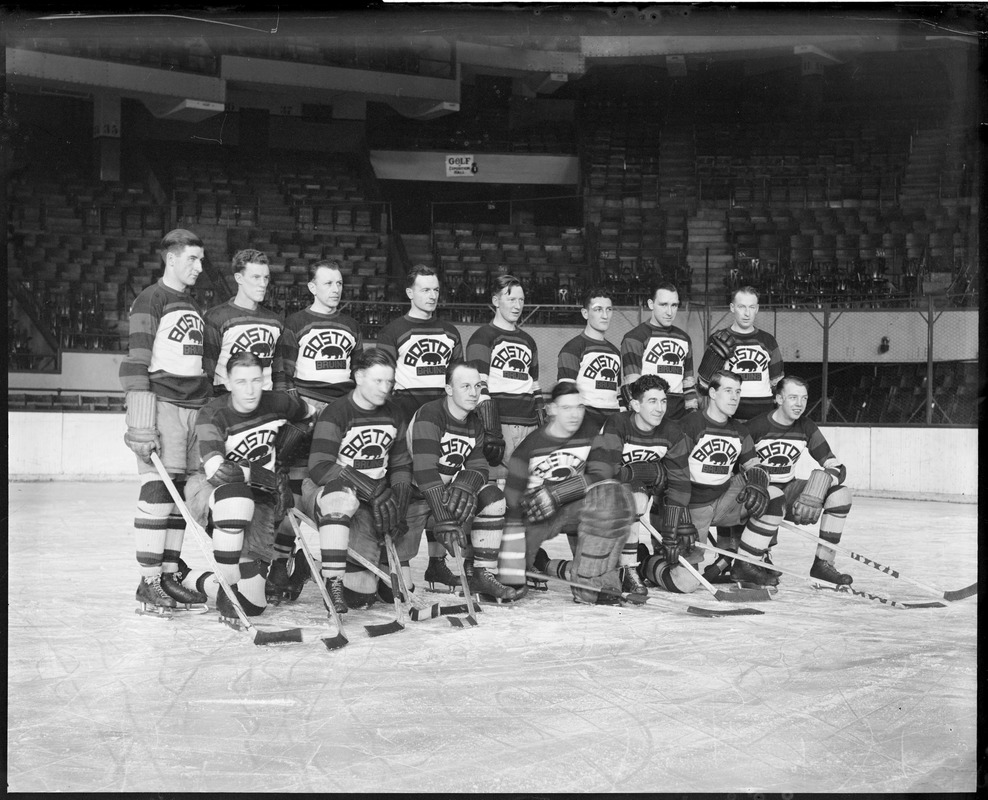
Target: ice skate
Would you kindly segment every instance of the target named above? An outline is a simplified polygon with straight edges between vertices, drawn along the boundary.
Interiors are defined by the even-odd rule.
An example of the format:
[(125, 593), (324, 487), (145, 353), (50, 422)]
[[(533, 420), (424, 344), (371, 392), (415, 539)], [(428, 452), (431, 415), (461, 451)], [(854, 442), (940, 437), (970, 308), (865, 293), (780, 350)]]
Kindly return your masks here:
[(301, 593), (306, 581), (313, 577), (304, 553), (297, 549), (293, 558), (293, 567), (288, 578), (288, 586), (283, 594), (283, 598), (293, 602), (297, 600)]
[(347, 596), (349, 591), (343, 585), (343, 577), (324, 578), (327, 592), (333, 604), (334, 608), (338, 614), (346, 614), (350, 607)]
[(638, 574), (634, 566), (630, 565), (622, 568), (622, 582), (621, 591), (627, 595), (626, 600), (633, 604), (644, 604), (648, 596), (648, 591)]
[(810, 576), (816, 579), (839, 585), (849, 585), (854, 581), (851, 575), (838, 571), (832, 562), (823, 559), (818, 556), (815, 558), (810, 571)]
[(720, 584), (732, 582), (731, 570), (732, 564), (728, 559), (722, 556), (718, 556), (713, 563), (706, 566), (703, 571), (703, 578), (712, 584)]
[[(243, 625), (232, 602), (227, 594), (226, 590), (221, 586), (218, 591), (216, 601), (216, 609), (219, 614), (219, 621), (235, 629), (242, 629)], [(236, 584), (231, 587), (236, 592)]]
[(149, 577), (142, 577), (136, 592), (136, 599), (140, 605), (134, 612), (140, 615), (170, 617), (178, 604), (161, 588), (161, 575), (157, 575)]
[[(430, 557), (427, 567), (424, 574), (424, 580), (427, 582), (429, 590), (435, 592), (452, 592), (455, 588), (459, 586), (459, 579), (447, 566), (444, 557)], [(436, 584), (439, 584), (438, 589)]]
[(206, 604), (208, 598), (203, 592), (185, 587), (181, 582), (183, 573), (162, 573), (160, 580), (160, 585), (163, 591), (175, 601), (178, 609), (195, 613), (205, 613), (209, 610)]
[(273, 561), (270, 567), (268, 575), (265, 582), (265, 593), (269, 602), (278, 602), (289, 587), (289, 576), (287, 566), (287, 558), (280, 558)]
[(763, 567), (754, 565), (745, 561), (735, 560), (731, 570), (732, 581), (739, 583), (745, 588), (769, 587), (778, 585), (778, 574)]
[[(543, 574), (547, 574), (550, 559), (547, 553), (540, 547), (534, 557), (533, 564), (534, 570)], [(543, 592), (548, 591), (548, 585), (547, 581), (526, 576), (526, 589)]]
[(490, 570), (484, 567), (474, 567), (467, 576), (468, 587), (472, 593), (478, 595), (481, 599), (495, 602), (512, 601), (517, 600), (519, 596), (515, 589), (504, 586)]

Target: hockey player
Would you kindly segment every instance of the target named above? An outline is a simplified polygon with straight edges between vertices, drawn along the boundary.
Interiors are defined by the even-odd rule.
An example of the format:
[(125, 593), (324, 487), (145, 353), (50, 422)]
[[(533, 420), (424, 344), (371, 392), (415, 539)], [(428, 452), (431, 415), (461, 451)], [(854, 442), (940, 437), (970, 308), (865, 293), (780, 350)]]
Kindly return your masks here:
[(176, 229), (164, 235), (159, 249), (165, 267), (162, 277), (136, 297), (130, 309), (128, 354), (121, 363), (119, 374), (126, 397), (126, 432), (123, 440), (135, 452), (141, 485), (135, 520), (136, 555), (142, 577), (135, 596), (144, 612), (166, 613), (179, 606), (205, 603), (205, 595), (184, 588), (178, 573), (185, 524), (149, 457), (156, 451), (180, 492), (188, 475), (197, 468), (198, 455), (195, 451), (195, 419), (198, 411), (211, 397), (212, 364), (204, 351), (204, 325), (201, 312), (188, 293), (202, 272), (203, 245), (198, 236), (188, 230)]
[[(760, 414), (768, 413), (774, 408), (773, 397), (783, 375), (784, 367), (780, 349), (773, 335), (756, 328), (754, 324), (758, 311), (758, 293), (752, 286), (743, 286), (734, 291), (730, 308), (734, 318), (730, 327), (718, 330), (711, 334), (698, 369), (697, 382), (701, 392), (705, 392), (709, 384), (709, 375), (718, 370), (725, 369), (738, 374), (742, 381), (741, 400), (733, 419), (743, 423)], [(719, 528), (717, 542), (722, 549), (735, 550), (743, 529), (740, 525), (727, 528)]]
[(581, 313), (586, 322), (584, 331), (566, 343), (559, 351), (557, 367), (557, 380), (575, 381), (585, 405), (585, 415), (600, 427), (608, 416), (619, 411), (619, 394), (621, 375), (621, 356), (619, 348), (606, 340), (605, 335), (611, 322), (613, 311), (612, 301), (607, 290), (601, 287), (592, 287), (585, 293)]
[[(852, 493), (845, 484), (846, 470), (815, 423), (804, 416), (808, 398), (806, 383), (797, 376), (785, 376), (778, 385), (775, 400), (777, 407), (774, 411), (755, 417), (747, 426), (762, 464), (769, 474), (772, 485), (781, 488), (784, 496), (786, 518), (798, 524), (820, 525), (820, 537), (829, 543), (838, 544), (852, 503)], [(820, 543), (810, 571), (812, 577), (840, 585), (852, 584), (852, 576), (837, 570), (834, 564), (836, 552)], [(781, 518), (765, 515), (752, 530), (749, 540), (753, 550), (766, 549), (766, 539), (773, 542)], [(794, 474), (797, 462), (804, 451), (808, 451), (810, 455), (822, 468), (813, 470), (808, 479), (795, 479)]]
[[(327, 404), (347, 395), (353, 387), (351, 369), (353, 356), (363, 350), (363, 343), (358, 323), (351, 317), (339, 312), (344, 287), (343, 268), (339, 262), (324, 260), (310, 264), (307, 287), (313, 298), (312, 305), (289, 316), (276, 351), (284, 370), (275, 388), (299, 394), (313, 410), (313, 419)], [(308, 456), (312, 436), (311, 425), (295, 432), (294, 442), (287, 444), (281, 458), (286, 463), (296, 504), (301, 503), (301, 488), (308, 471)], [(276, 555), (269, 574), (269, 591), (273, 596), (288, 590), (288, 562), (296, 538), (288, 520), (280, 524), (275, 544)]]
[(269, 390), (282, 381), (280, 359), (275, 350), (284, 325), (280, 316), (262, 305), (270, 279), (270, 269), (267, 255), (257, 250), (245, 249), (237, 252), (232, 259), (233, 275), (238, 287), (235, 297), (208, 310), (205, 316), (207, 346), (218, 353), (214, 382), (214, 394), (228, 393), (227, 362), (234, 353), (246, 350), (258, 356), (264, 369), (264, 389)]
[(525, 301), (524, 291), (517, 278), (504, 274), (495, 279), (492, 294), (492, 302), (495, 312), (492, 322), (479, 327), (469, 339), (465, 358), (477, 368), (482, 382), (482, 392), (477, 412), (485, 427), (484, 454), (492, 468), (490, 476), (492, 480), (504, 480), (506, 473), (505, 467), (515, 447), (538, 426), (545, 422), (545, 403), (539, 383), (539, 364), (536, 344), (529, 334), (518, 328)]
[[(275, 471), (278, 434), (287, 423), (302, 421), (309, 413), (306, 403), (298, 397), (283, 392), (265, 391), (264, 365), (261, 358), (248, 350), (241, 350), (229, 357), (227, 375), (228, 393), (215, 398), (199, 411), (196, 426), (201, 467), (188, 481), (186, 489), (190, 512), (204, 524), (211, 519), (214, 558), (248, 617), (261, 614), (266, 606), (265, 582), (274, 552), (275, 528), (293, 504), (286, 475)], [(236, 618), (232, 603), (209, 573), (189, 573), (184, 584), (214, 598), (221, 616)], [(308, 573), (304, 559), (296, 559), (296, 569), (292, 576), (297, 596)]]
[[(666, 416), (668, 382), (656, 375), (645, 375), (630, 386), (631, 410), (611, 416), (594, 441), (586, 471), (591, 482), (615, 478), (630, 487), (634, 495), (638, 519), (651, 504), (652, 527), (660, 531), (667, 527), (666, 520), (672, 520), (688, 534), (690, 489), (687, 441), (678, 423)], [(647, 591), (637, 572), (641, 527), (636, 523), (621, 553), (622, 590), (633, 597), (647, 597)], [(683, 553), (690, 551), (693, 542), (683, 542)], [(670, 536), (678, 536), (680, 532), (674, 528)], [(683, 568), (673, 562), (673, 571)]]
[[(437, 544), (452, 551), (453, 541), (463, 550), (465, 572), (470, 590), (483, 597), (509, 601), (517, 599), (518, 593), (500, 583), (497, 576), (499, 552), (504, 524), (505, 506), (504, 495), (496, 485), (487, 483), (489, 467), (483, 454), (483, 427), (474, 410), (480, 397), (480, 377), (476, 368), (456, 359), (447, 368), (445, 379), (445, 397), (425, 403), (415, 414), (408, 430), (408, 449), (411, 455), (415, 492), (407, 514), (408, 533), (403, 537), (398, 553), (403, 566), (417, 553), (422, 529), (434, 534)], [(455, 586), (459, 581), (447, 568), (444, 559), (431, 556), (431, 546), (429, 563), (425, 572), (425, 581)]]
[(676, 286), (662, 282), (654, 290), (648, 304), (652, 314), (650, 318), (627, 333), (621, 345), (623, 395), (628, 408), (631, 400), (627, 395), (627, 388), (643, 375), (656, 374), (665, 379), (670, 387), (667, 396), (667, 415), (676, 421), (699, 406), (694, 384), (692, 346), (689, 336), (673, 324), (679, 308), (679, 295)]
[[(639, 567), (646, 582), (677, 592), (690, 592), (700, 587), (699, 581), (684, 568), (676, 567), (680, 554), (692, 563), (699, 564), (702, 560), (693, 544), (706, 535), (711, 525), (735, 525), (746, 523), (741, 549), (757, 557), (763, 557), (766, 549), (753, 546), (749, 530), (754, 527), (757, 532), (762, 515), (773, 513), (782, 500), (782, 491), (770, 485), (768, 474), (761, 465), (747, 428), (732, 419), (740, 399), (741, 379), (725, 369), (711, 374), (706, 407), (687, 415), (680, 423), (686, 442), (690, 480), (690, 502), (685, 514), (669, 502), (664, 504), (662, 512), (663, 524), (658, 527), (662, 540), (654, 555), (647, 558)], [(747, 569), (735, 576), (736, 580), (764, 585), (771, 584), (771, 575), (766, 568), (746, 564)], [(732, 476), (735, 465), (739, 465), (739, 473)]]
[(406, 443), (406, 421), (388, 398), (394, 383), (395, 362), (387, 352), (374, 348), (353, 355), (354, 387), (349, 394), (325, 407), (317, 418), (308, 463), (309, 476), (303, 481), (303, 511), (318, 523), (321, 551), (321, 574), (338, 613), (372, 605), (376, 600), (377, 577), (346, 558), (348, 545), (373, 563), (379, 563), (385, 534), (396, 536), (398, 548), (411, 492), (411, 466)]
[[(501, 581), (512, 586), (525, 587), (525, 572), (535, 568), (544, 573), (549, 565), (535, 562), (542, 543), (562, 532), (568, 536), (577, 567), (589, 564), (586, 559), (593, 553), (596, 557), (600, 571), (571, 570), (568, 574), (573, 580), (592, 577), (603, 585), (620, 590), (617, 564), (623, 544), (630, 534), (634, 517), (634, 502), (628, 489), (614, 481), (605, 481), (586, 503), (590, 482), (585, 474), (586, 465), (597, 430), (594, 423), (585, 418), (583, 403), (575, 383), (563, 380), (554, 387), (548, 407), (549, 422), (526, 437), (513, 453), (509, 463), (505, 495), (507, 511), (499, 563)], [(613, 596), (573, 591), (578, 602), (613, 602)], [(597, 511), (608, 507), (613, 515), (604, 525), (596, 515)], [(595, 526), (586, 527), (589, 520), (595, 520)], [(586, 546), (581, 551), (581, 539)]]

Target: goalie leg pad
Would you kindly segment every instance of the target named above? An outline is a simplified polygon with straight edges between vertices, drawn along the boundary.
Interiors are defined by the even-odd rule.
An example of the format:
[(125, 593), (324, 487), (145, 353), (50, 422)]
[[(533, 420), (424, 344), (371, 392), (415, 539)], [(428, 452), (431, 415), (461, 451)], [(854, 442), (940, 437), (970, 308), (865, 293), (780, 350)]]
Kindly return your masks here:
[[(571, 569), (575, 581), (620, 591), (621, 584), (617, 569), (621, 551), (635, 518), (635, 504), (631, 491), (624, 485), (616, 481), (609, 480), (596, 483), (588, 489), (584, 498), (577, 533), (577, 545)], [(595, 604), (599, 593), (588, 590), (573, 588), (574, 597), (577, 601), (590, 604)]]

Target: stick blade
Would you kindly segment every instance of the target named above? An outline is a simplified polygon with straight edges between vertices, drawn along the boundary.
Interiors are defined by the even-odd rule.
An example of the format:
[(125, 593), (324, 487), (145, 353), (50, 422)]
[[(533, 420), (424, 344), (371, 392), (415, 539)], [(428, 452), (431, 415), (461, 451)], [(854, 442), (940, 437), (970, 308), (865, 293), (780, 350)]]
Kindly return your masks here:
[(409, 610), (409, 617), (414, 621), (421, 621), (438, 617), (440, 614), (440, 608), (438, 603), (434, 603), (426, 607), (421, 608), (412, 606)]
[(718, 600), (724, 602), (762, 602), (771, 600), (771, 594), (768, 589), (760, 588), (760, 589), (737, 587), (730, 590), (717, 590), (714, 596)]
[(396, 633), (404, 630), (404, 627), (397, 619), (387, 623), (366, 625), (364, 627), (368, 635), (372, 637), (376, 637)]
[(964, 599), (978, 594), (978, 586), (977, 582), (962, 589), (944, 592), (943, 597), (946, 600), (951, 602)]
[(254, 644), (259, 646), (283, 643), (299, 643), (303, 641), (302, 630), (297, 628), (275, 631), (267, 631), (257, 630), (254, 639)]
[(350, 643), (349, 641), (341, 632), (335, 636), (322, 638), (322, 641), (326, 648), (329, 651), (341, 649)]
[(690, 606), (687, 609), (687, 613), (705, 617), (737, 616), (746, 615), (759, 615), (764, 614), (763, 610), (746, 608), (718, 609), (712, 609)]

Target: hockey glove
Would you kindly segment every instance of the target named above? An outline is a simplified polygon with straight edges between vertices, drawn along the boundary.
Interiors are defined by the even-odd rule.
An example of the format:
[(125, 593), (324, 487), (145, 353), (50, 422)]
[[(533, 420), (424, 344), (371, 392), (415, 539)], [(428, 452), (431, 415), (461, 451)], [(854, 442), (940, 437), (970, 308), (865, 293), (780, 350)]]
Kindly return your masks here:
[(126, 393), (126, 418), (127, 430), (124, 436), (125, 444), (143, 460), (150, 463), (150, 456), (152, 452), (160, 451), (160, 440), (159, 433), (156, 427), (156, 397), (152, 391), (132, 391)]
[(210, 484), (215, 487), (219, 487), (226, 484), (243, 483), (246, 481), (243, 464), (229, 459), (224, 459), (219, 465), (213, 474), (207, 479)]
[(502, 433), (498, 410), (493, 399), (489, 399), (478, 404), (476, 410), (482, 422), (485, 432), (483, 448), (483, 453), (490, 466), (499, 466), (504, 458), (505, 450), (505, 442)]
[(313, 426), (311, 422), (299, 424), (287, 422), (279, 430), (274, 441), (277, 467), (289, 467), (308, 450), (311, 440)]
[(575, 475), (558, 482), (550, 483), (545, 483), (538, 489), (522, 499), (521, 504), (523, 511), (532, 522), (542, 522), (551, 518), (562, 505), (583, 498), (586, 493), (589, 483), (585, 475)]
[(624, 410), (631, 410), (632, 392), (631, 388), (633, 384), (622, 383), (620, 387), (620, 396)]
[(340, 481), (354, 490), (360, 500), (370, 503), (372, 499), (387, 488), (383, 478), (379, 479), (371, 478), (364, 473), (348, 465), (342, 465), (338, 475)]
[(665, 504), (662, 508), (662, 515), (660, 523), (660, 532), (662, 537), (661, 546), (666, 561), (670, 564), (678, 564), (679, 557), (691, 552), (698, 540), (698, 533), (692, 521), (687, 507)]
[(538, 427), (542, 427), (547, 421), (548, 417), (545, 405), (545, 399), (540, 391), (534, 395), (534, 407), (536, 418), (536, 423)]
[(458, 523), (463, 525), (476, 514), (478, 502), (478, 494), (486, 482), (484, 475), (476, 470), (461, 470), (454, 478), (448, 488), (448, 506)]
[(436, 539), (451, 553), (455, 552), (453, 545), (455, 545), (461, 549), (467, 545), (466, 536), (462, 527), (455, 521), (445, 521), (441, 522), (437, 521), (434, 526), (433, 533)]
[(791, 514), (794, 521), (798, 524), (816, 524), (819, 520), (822, 513), (825, 496), (832, 486), (833, 476), (822, 470), (813, 470), (810, 474), (801, 493), (793, 503)]
[(249, 481), (252, 489), (269, 494), (274, 495), (278, 493), (279, 489), (277, 476), (275, 472), (271, 470), (254, 463), (248, 464), (250, 472)]
[(397, 499), (389, 486), (382, 481), (381, 486), (382, 490), (369, 501), (373, 518), (375, 530), (382, 536), (391, 532), (397, 525), (399, 521), (398, 514), (398, 504)]
[(710, 386), (710, 381), (715, 372), (723, 368), (732, 353), (736, 340), (729, 329), (721, 329), (711, 334), (697, 372), (697, 378), (701, 388), (705, 390)]
[(737, 502), (743, 503), (751, 518), (757, 518), (764, 514), (769, 502), (768, 488), (769, 484), (769, 475), (761, 466), (752, 466), (743, 472), (742, 476), (746, 483), (737, 497)]
[(426, 489), (422, 492), (430, 509), (431, 514), (435, 521), (433, 531), (436, 537), (449, 551), (453, 553), (452, 543), (454, 542), (461, 547), (466, 544), (466, 538), (462, 527), (453, 515), (446, 498), (444, 487), (436, 486)]
[(666, 472), (660, 461), (633, 461), (620, 467), (615, 477), (621, 483), (642, 485), (655, 496), (665, 490), (666, 482)]

